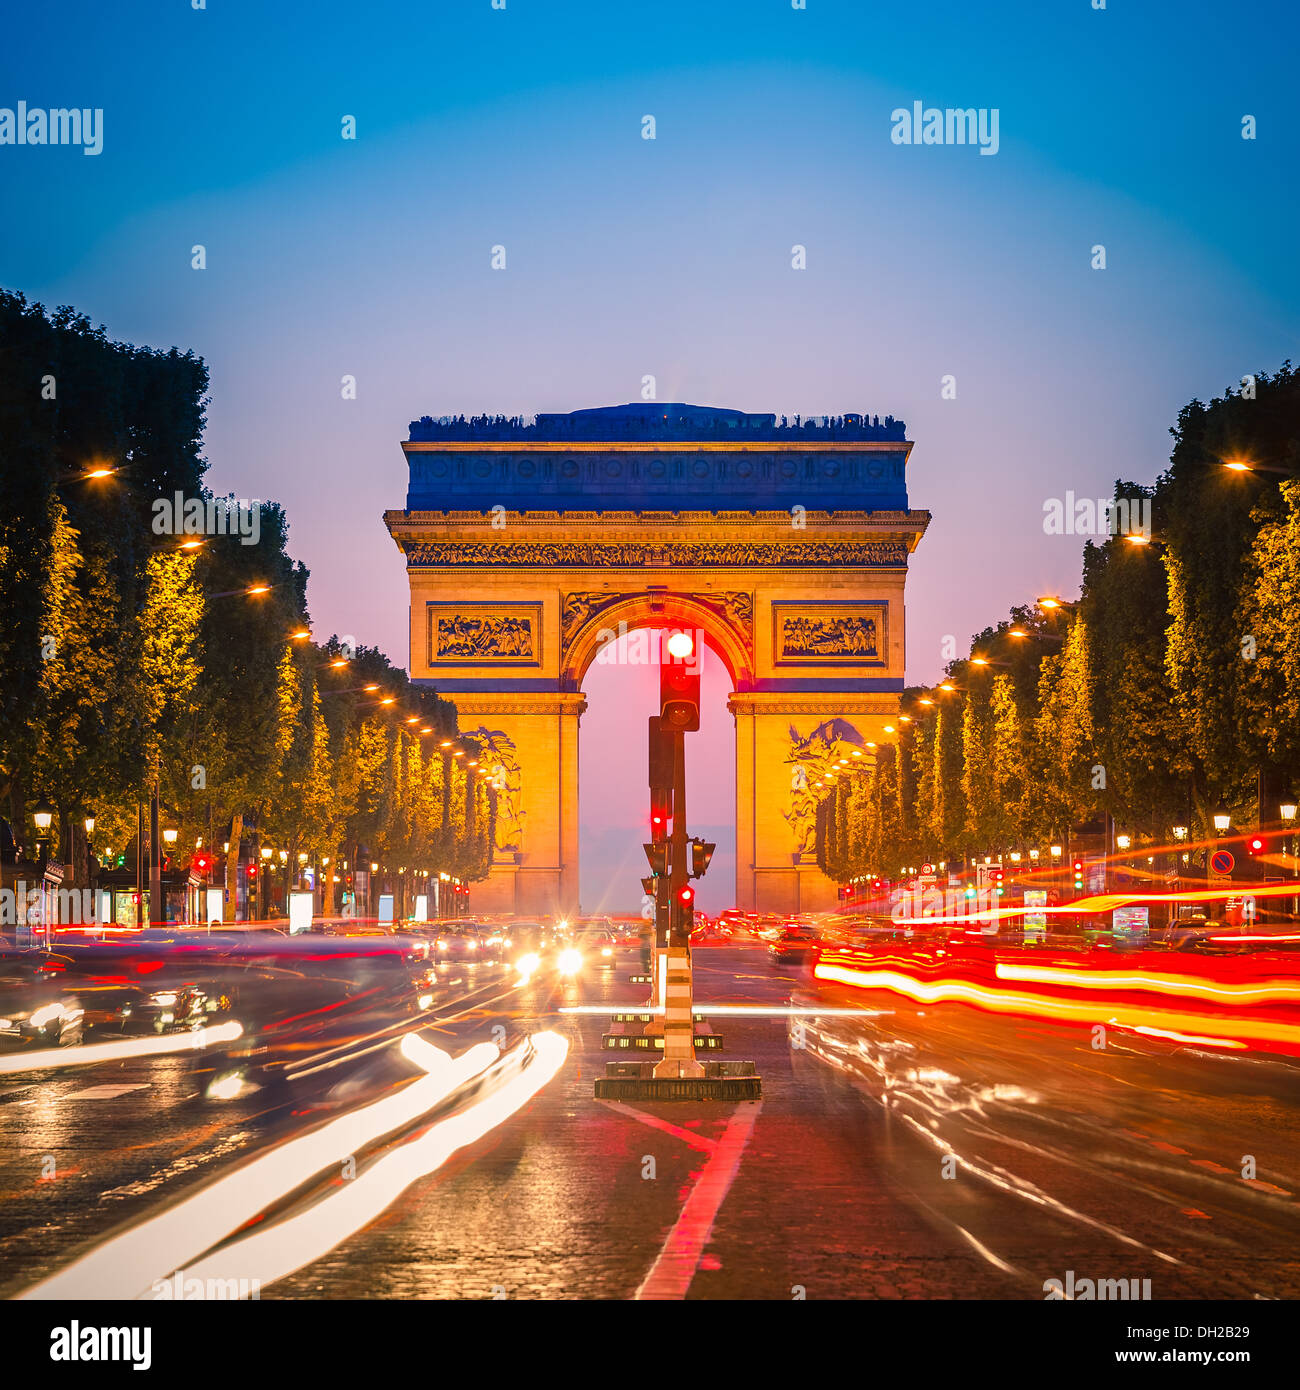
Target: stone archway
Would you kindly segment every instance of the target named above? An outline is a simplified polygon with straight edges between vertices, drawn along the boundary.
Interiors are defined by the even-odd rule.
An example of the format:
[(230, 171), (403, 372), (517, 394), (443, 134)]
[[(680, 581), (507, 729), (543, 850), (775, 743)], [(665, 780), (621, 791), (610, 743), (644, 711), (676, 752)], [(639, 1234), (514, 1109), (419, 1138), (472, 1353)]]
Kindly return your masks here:
[[(703, 634), (730, 672), (736, 736), (737, 906), (773, 912), (833, 908), (837, 889), (811, 862), (810, 822), (827, 780), (889, 738), (904, 683), (904, 587), (908, 558), (930, 518), (907, 508), (903, 477), (908, 450), (901, 425), (856, 423), (846, 439), (778, 428), (771, 417), (663, 406), (663, 424), (628, 408), (539, 419), (536, 425), (490, 424), (464, 439), (465, 423), (419, 429), (404, 447), (412, 474), (406, 509), (384, 517), (406, 560), (411, 596), (411, 675), (456, 701), (465, 732), (482, 731), (504, 759), (508, 808), (489, 881), (474, 890), (481, 910), (573, 911), (578, 901), (578, 738), (584, 677), (600, 649), (620, 630), (690, 626)], [(647, 505), (657, 498), (690, 499), (693, 511)], [(588, 414), (600, 417), (595, 438), (582, 436)], [(438, 500), (469, 504), (464, 511), (436, 510)], [(556, 507), (574, 487), (583, 489), (564, 511)], [(740, 437), (696, 438), (725, 428)], [(798, 497), (821, 501), (825, 509), (809, 509)]]

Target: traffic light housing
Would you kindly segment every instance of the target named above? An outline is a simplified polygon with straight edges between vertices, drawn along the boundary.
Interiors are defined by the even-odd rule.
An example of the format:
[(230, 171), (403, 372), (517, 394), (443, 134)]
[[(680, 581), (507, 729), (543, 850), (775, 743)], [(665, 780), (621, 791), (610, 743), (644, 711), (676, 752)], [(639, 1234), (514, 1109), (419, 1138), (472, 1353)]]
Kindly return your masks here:
[(1246, 842), (1246, 849), (1249, 857), (1259, 857), (1267, 852), (1267, 842), (1264, 837), (1257, 834), (1249, 837)]
[(990, 873), (990, 878), (996, 896), (1002, 896), (1004, 892), (1004, 870), (1000, 867), (994, 867)]
[(693, 929), (693, 915), (694, 889), (688, 884), (678, 889), (673, 898), (671, 932), (670, 944), (684, 945), (689, 943), (690, 935)]
[(645, 843), (643, 847), (653, 875), (664, 877), (668, 872), (669, 844), (666, 839)]
[(1076, 857), (1073, 861), (1074, 888), (1076, 892), (1082, 892), (1084, 888), (1084, 859)]
[[(662, 730), (676, 732), (699, 731), (699, 710), (701, 682), (698, 651), (693, 637), (686, 633), (673, 633), (665, 647), (660, 665), (660, 718)], [(673, 654), (672, 645), (683, 646), (682, 637), (690, 647), (681, 655)]]
[(695, 839), (690, 843), (691, 863), (690, 876), (696, 878), (702, 877), (706, 872), (716, 847), (715, 843), (705, 842), (699, 839)]
[(651, 809), (650, 818), (650, 832), (652, 840), (664, 839), (668, 835), (672, 816), (675, 748), (671, 732), (664, 729), (659, 716), (650, 716), (648, 723), (648, 762)]

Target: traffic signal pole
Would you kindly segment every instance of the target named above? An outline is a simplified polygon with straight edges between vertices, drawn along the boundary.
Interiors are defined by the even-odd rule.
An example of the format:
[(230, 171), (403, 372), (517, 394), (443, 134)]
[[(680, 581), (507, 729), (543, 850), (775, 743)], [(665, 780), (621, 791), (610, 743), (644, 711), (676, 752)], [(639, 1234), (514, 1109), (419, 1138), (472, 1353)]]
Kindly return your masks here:
[(674, 728), (671, 732), (673, 755), (673, 811), (670, 847), (669, 906), (665, 951), (657, 962), (656, 981), (661, 990), (664, 1010), (663, 1037), (663, 1056), (654, 1069), (654, 1077), (694, 1078), (704, 1076), (704, 1069), (695, 1056), (693, 988), (689, 940), (691, 915), (690, 908), (683, 903), (683, 890), (688, 889), (690, 872), (686, 826), (685, 756), (685, 732)]

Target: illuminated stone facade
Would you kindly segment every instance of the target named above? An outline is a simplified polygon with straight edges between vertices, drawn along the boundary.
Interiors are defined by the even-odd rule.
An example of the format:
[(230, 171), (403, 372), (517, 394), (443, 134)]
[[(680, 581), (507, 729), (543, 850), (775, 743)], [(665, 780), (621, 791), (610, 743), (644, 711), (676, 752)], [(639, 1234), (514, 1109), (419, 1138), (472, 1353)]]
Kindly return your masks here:
[[(736, 735), (737, 906), (764, 911), (821, 910), (836, 905), (836, 888), (812, 862), (812, 822), (825, 775), (871, 754), (899, 709), (904, 667), (904, 588), (909, 557), (929, 523), (929, 513), (908, 508), (904, 468), (911, 447), (899, 422), (849, 417), (827, 424), (778, 425), (773, 417), (666, 404), (539, 417), (537, 422), (417, 422), (403, 447), (411, 470), (406, 510), (385, 513), (385, 522), (406, 559), (411, 597), (410, 674), (456, 700), (464, 731), (480, 731), (505, 753), (496, 774), (504, 802), (492, 876), (474, 892), (480, 910), (574, 911), (578, 894), (578, 736), (585, 674), (612, 631), (686, 626), (702, 632), (730, 672)], [(645, 738), (641, 722), (628, 736)]]

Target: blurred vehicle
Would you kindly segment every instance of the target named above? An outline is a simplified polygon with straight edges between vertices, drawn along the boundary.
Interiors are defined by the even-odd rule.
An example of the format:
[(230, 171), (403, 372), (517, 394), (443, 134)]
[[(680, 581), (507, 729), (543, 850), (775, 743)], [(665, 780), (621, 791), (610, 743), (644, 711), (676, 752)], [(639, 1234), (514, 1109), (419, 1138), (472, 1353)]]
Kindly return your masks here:
[(606, 928), (592, 928), (578, 936), (574, 943), (581, 953), (584, 960), (609, 968), (614, 965), (616, 953), (621, 947), (615, 932)]
[(711, 922), (707, 919), (701, 922), (697, 914), (696, 923), (691, 933), (690, 940), (692, 944), (727, 944), (733, 940), (733, 928), (719, 919)]
[(429, 959), (443, 965), (456, 962), (471, 964), (488, 963), (490, 954), (477, 924), (461, 922), (456, 924), (440, 927), (433, 941)]
[(817, 951), (819, 940), (817, 933), (811, 926), (795, 923), (790, 923), (780, 929), (770, 943), (768, 949), (769, 961), (773, 966), (800, 965), (809, 962)]
[(65, 958), (38, 951), (0, 951), (0, 1050), (10, 1051), (24, 1047), (44, 1048), (79, 1044), (83, 1033), (83, 1009), (77, 996), (68, 990), (63, 978), (66, 967)]

